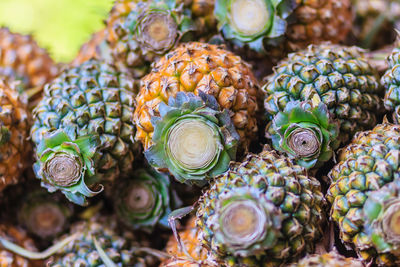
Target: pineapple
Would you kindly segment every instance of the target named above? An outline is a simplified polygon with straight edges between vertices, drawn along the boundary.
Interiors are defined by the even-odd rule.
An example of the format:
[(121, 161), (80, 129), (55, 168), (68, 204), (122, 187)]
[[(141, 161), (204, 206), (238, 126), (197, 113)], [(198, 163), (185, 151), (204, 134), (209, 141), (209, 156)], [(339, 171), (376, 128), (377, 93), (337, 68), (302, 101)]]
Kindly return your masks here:
[(22, 173), (29, 163), (30, 144), (27, 140), (29, 135), (30, 117), (27, 105), (27, 99), (26, 95), (22, 94), (21, 95), (14, 89), (18, 82), (9, 82), (0, 80), (0, 192), (9, 185), (17, 183), (20, 178)]
[[(374, 127), (383, 111), (381, 96), (382, 91), (375, 72), (366, 59), (362, 50), (356, 47), (349, 47), (336, 45), (324, 44), (319, 46), (311, 45), (305, 50), (291, 54), (276, 67), (273, 74), (266, 78), (267, 82), (262, 88), (266, 94), (264, 104), (269, 119), (273, 119), (276, 114), (283, 111), (291, 101), (301, 101), (310, 100), (314, 102), (321, 102), (326, 105), (331, 116), (339, 122), (340, 128), (338, 140), (345, 145), (356, 132)], [(270, 126), (265, 131), (270, 132)]]
[[(400, 181), (396, 178), (393, 182), (386, 185), (379, 190), (371, 192), (365, 202), (363, 209), (363, 215), (366, 220), (364, 225), (366, 233), (370, 236), (373, 244), (380, 256), (379, 257), (384, 259), (391, 262), (389, 264), (395, 265), (400, 263), (400, 255), (399, 251), (400, 245), (400, 231), (398, 223), (400, 219), (399, 209), (400, 205)], [(388, 265), (386, 262), (380, 261), (380, 265)]]
[[(226, 162), (233, 159), (236, 153), (232, 150), (237, 142), (237, 133), (240, 138), (239, 150), (247, 150), (251, 141), (255, 141), (258, 131), (256, 116), (258, 109), (257, 97), (260, 93), (258, 85), (248, 65), (237, 56), (219, 46), (195, 42), (183, 44), (159, 60), (154, 66), (153, 71), (141, 80), (141, 86), (137, 99), (137, 108), (134, 115), (137, 128), (136, 139), (142, 142), (146, 151), (149, 162), (160, 169), (167, 168), (179, 181), (181, 176), (191, 180), (203, 180), (207, 173), (211, 176), (226, 170), (227, 166)], [(206, 105), (212, 104), (214, 111), (209, 108), (201, 112), (197, 112), (193, 105), (185, 107), (186, 98), (177, 98), (178, 92), (192, 92), (202, 98), (208, 97)], [(202, 116), (202, 122), (197, 120), (188, 120), (180, 122), (178, 118), (189, 112), (194, 116)], [(178, 100), (172, 102), (169, 108), (163, 103), (167, 103), (171, 97)], [(170, 163), (172, 157), (165, 157), (164, 153), (172, 153), (174, 162)], [(173, 136), (168, 134), (169, 129), (176, 129)], [(200, 104), (197, 100), (189, 102), (197, 103), (196, 108)], [(171, 148), (167, 151), (163, 149), (166, 145)], [(224, 164), (218, 164), (220, 158)], [(218, 112), (214, 109), (227, 110)], [(152, 117), (160, 118), (152, 121)], [(177, 122), (172, 128), (173, 121)], [(224, 115), (227, 111), (229, 116)], [(155, 128), (154, 124), (160, 125)], [(153, 155), (150, 159), (148, 154)], [(230, 121), (234, 124), (232, 128)]]
[[(0, 224), (0, 236), (23, 247), (32, 251), (36, 250), (33, 240), (29, 238), (25, 231), (17, 227), (11, 226), (12, 225)], [(43, 266), (43, 263), (39, 261), (31, 261), (11, 252), (6, 250), (1, 247), (0, 250), (0, 266), (5, 267), (36, 267)]]
[(400, 76), (398, 71), (400, 68), (400, 48), (395, 48), (389, 56), (388, 59), (389, 67), (388, 69), (381, 79), (381, 82), (384, 86), (386, 90), (385, 92), (384, 103), (385, 106), (388, 111), (392, 112), (392, 117), (394, 122), (398, 124), (400, 123)]
[(138, 144), (134, 142), (135, 126), (132, 121), (135, 107), (135, 94), (133, 90), (134, 81), (126, 75), (116, 71), (114, 67), (100, 61), (90, 60), (78, 67), (67, 69), (57, 78), (44, 88), (44, 97), (33, 112), (34, 118), (34, 124), (31, 130), (31, 137), (36, 147), (36, 154), (37, 160), (34, 166), (36, 176), (49, 191), (61, 190), (72, 202), (82, 205), (86, 203), (86, 197), (90, 197), (103, 190), (94, 191), (92, 186), (101, 181), (114, 181), (119, 174), (128, 172), (134, 159), (134, 155), (138, 150)]
[(38, 189), (31, 192), (23, 199), (22, 204), (18, 211), (18, 220), (19, 224), (25, 227), (29, 232), (42, 239), (46, 239), (48, 240), (58, 236), (60, 234), (67, 228), (73, 212), (73, 207), (69, 203), (65, 203), (64, 199), (60, 199), (60, 194), (55, 194), (49, 195), (43, 190)]
[[(146, 244), (145, 241), (139, 243), (139, 240), (129, 232), (125, 231), (122, 236), (118, 235), (117, 229), (118, 225), (113, 218), (100, 217), (96, 217), (88, 221), (83, 221), (75, 223), (72, 227), (68, 236), (76, 235), (75, 239), (64, 247), (58, 250), (47, 262), (46, 266), (53, 267), (82, 266), (100, 267), (101, 266), (137, 266), (139, 267), (154, 266), (157, 259), (151, 256), (144, 255), (140, 250)], [(115, 263), (111, 265), (107, 261)]]
[(267, 53), (275, 57), (279, 57), (283, 55), (285, 51), (292, 51), (305, 48), (308, 44), (318, 44), (325, 41), (330, 41), (336, 43), (344, 41), (352, 26), (352, 11), (350, 7), (350, 0), (321, 0), (317, 1), (301, 0), (236, 0), (232, 1), (216, 0), (215, 15), (218, 21), (219, 28), (225, 39), (231, 40), (233, 44), (239, 47), (247, 46), (253, 51), (261, 55)]
[(199, 239), (211, 252), (210, 258), (225, 266), (247, 266), (280, 265), (288, 261), (297, 259), (306, 252), (310, 253), (314, 251), (314, 244), (322, 235), (321, 225), (324, 220), (324, 210), (325, 200), (320, 190), (320, 184), (315, 178), (307, 176), (306, 170), (285, 157), (279, 156), (276, 152), (265, 150), (258, 155), (249, 154), (243, 162), (233, 164), (225, 174), (217, 177), (210, 187), (199, 200), (199, 207), (197, 211), (197, 225), (199, 229)]
[(172, 209), (176, 207), (177, 201), (175, 194), (170, 185), (170, 179), (167, 175), (157, 172), (150, 168), (141, 168), (135, 170), (129, 177), (119, 180), (114, 189), (113, 197), (114, 199), (114, 208), (119, 219), (131, 228), (145, 230), (151, 232), (156, 225), (159, 225), (168, 228), (168, 216)]
[(117, 0), (107, 21), (107, 40), (113, 60), (119, 68), (125, 71), (129, 71), (135, 78), (141, 78), (149, 71), (151, 63), (155, 61), (176, 46), (186, 33), (195, 30), (195, 26), (190, 17), (184, 12), (183, 5), (179, 5), (175, 0), (171, 1), (164, 1), (142, 2), (122, 0)]
[(172, 258), (163, 261), (160, 266), (165, 267), (173, 266), (192, 267), (196, 267), (200, 266), (204, 267), (209, 266), (214, 266), (214, 264), (207, 261), (207, 250), (200, 245), (198, 237), (199, 230), (196, 226), (196, 217), (192, 216), (189, 220), (186, 225), (185, 229), (179, 232), (180, 238), (188, 254), (187, 256), (184, 251), (180, 248), (177, 241), (174, 236), (171, 236), (166, 246), (166, 251)]
[[(44, 49), (40, 48), (31, 36), (13, 33), (7, 28), (0, 28), (0, 73), (4, 75), (11, 76), (10, 78), (14, 79), (21, 80), (25, 89), (36, 87), (42, 87), (46, 83), (51, 81), (58, 74), (58, 69), (54, 62)], [(41, 97), (38, 94), (36, 98)]]
[(340, 231), (340, 237), (344, 243), (355, 247), (359, 255), (366, 261), (374, 261), (381, 265), (388, 266), (395, 263), (399, 264), (400, 260), (392, 255), (389, 250), (382, 249), (384, 244), (380, 243), (376, 244), (376, 239), (366, 226), (368, 217), (363, 215), (363, 211), (368, 210), (366, 205), (374, 191), (378, 190), (385, 185), (395, 180), (399, 177), (400, 139), (400, 126), (385, 122), (385, 123), (378, 125), (372, 130), (358, 133), (350, 144), (342, 150), (338, 158), (339, 162), (330, 172), (328, 176), (332, 181), (327, 194), (327, 199), (332, 205), (330, 214), (333, 221), (338, 224)]
[(78, 66), (91, 59), (104, 59), (106, 58), (106, 54), (105, 50), (107, 50), (106, 37), (106, 29), (103, 29), (93, 34), (90, 40), (81, 46), (77, 56), (75, 58), (71, 63), (72, 66)]
[(308, 169), (321, 166), (325, 162), (329, 160), (334, 154), (334, 150), (337, 149), (340, 143), (337, 139), (339, 132), (339, 124), (332, 119), (325, 104), (319, 101), (316, 104), (311, 101), (293, 101), (288, 103), (284, 109), (276, 114), (273, 120), (267, 136), (271, 138), (273, 146), (277, 150), (286, 153), (291, 158), (295, 159), (298, 164)]
[(289, 267), (362, 267), (366, 266), (359, 260), (354, 258), (347, 258), (341, 255), (334, 251), (320, 255), (319, 254), (309, 255), (299, 261), (298, 263), (289, 265)]

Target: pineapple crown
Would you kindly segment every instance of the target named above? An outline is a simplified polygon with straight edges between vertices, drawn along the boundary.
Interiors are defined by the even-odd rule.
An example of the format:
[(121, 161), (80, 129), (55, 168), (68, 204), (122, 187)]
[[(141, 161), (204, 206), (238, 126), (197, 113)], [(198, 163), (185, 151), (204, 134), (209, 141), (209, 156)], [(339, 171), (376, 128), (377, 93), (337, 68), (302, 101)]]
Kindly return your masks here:
[(295, 159), (298, 164), (308, 169), (316, 166), (316, 167), (329, 160), (334, 154), (334, 150), (338, 148), (340, 142), (337, 137), (339, 133), (339, 124), (333, 120), (324, 102), (311, 100), (309, 101), (293, 101), (288, 103), (283, 111), (277, 113), (272, 122), (267, 128), (267, 137), (271, 138), (274, 148), (279, 151), (286, 153), (291, 158)]
[(168, 216), (171, 211), (171, 205), (175, 208), (178, 206), (179, 202), (171, 188), (168, 175), (157, 172), (151, 168), (135, 170), (132, 176), (132, 179), (122, 179), (116, 188), (114, 205), (118, 216), (121, 220), (134, 229), (139, 229), (151, 232), (156, 224), (160, 225), (164, 227), (168, 227)]
[(227, 170), (229, 166), (229, 162), (235, 159), (237, 147), (240, 138), (233, 125), (227, 110), (219, 111), (219, 107), (215, 98), (199, 91), (200, 96), (196, 96), (192, 93), (179, 92), (175, 98), (170, 96), (168, 104), (161, 103), (159, 107), (160, 116), (154, 116), (151, 121), (154, 127), (154, 133), (152, 139), (154, 143), (149, 149), (144, 152), (148, 161), (153, 167), (161, 169), (168, 169), (178, 181), (200, 185), (204, 185), (206, 178), (215, 176), (222, 173)]
[(141, 47), (142, 53), (153, 52), (158, 54), (162, 54), (171, 49), (184, 34), (195, 29), (191, 19), (183, 11), (183, 4), (177, 4), (176, 0), (158, 0), (150, 3), (138, 2), (138, 8), (131, 11), (124, 22), (123, 28), (128, 30), (128, 34), (134, 34), (136, 38), (128, 38), (130, 41), (135, 39), (140, 43)]
[(100, 141), (98, 135), (90, 135), (81, 137), (74, 140), (70, 138), (64, 130), (60, 129), (48, 134), (41, 139), (37, 148), (37, 160), (34, 166), (35, 176), (42, 180), (42, 184), (51, 192), (59, 190), (71, 201), (79, 205), (87, 205), (86, 197), (91, 197), (101, 192), (103, 188), (95, 192), (89, 189), (86, 183), (88, 178), (95, 179), (95, 157)]
[(365, 219), (364, 227), (371, 237), (372, 243), (380, 253), (392, 253), (398, 251), (400, 247), (400, 180), (395, 180), (378, 190), (377, 190), (370, 193), (364, 205), (362, 213)]
[(216, 0), (214, 13), (218, 21), (218, 26), (225, 38), (230, 40), (236, 45), (241, 47), (246, 44), (252, 49), (259, 53), (265, 53), (264, 43), (275, 44), (280, 41), (278, 38), (283, 36), (286, 30), (287, 23), (286, 20), (292, 12), (296, 6), (296, 1), (290, 0)]
[(273, 247), (281, 235), (280, 231), (282, 220), (282, 216), (280, 212), (266, 196), (263, 192), (256, 188), (248, 186), (242, 186), (225, 191), (221, 193), (216, 201), (215, 211), (209, 218), (206, 223), (213, 233), (214, 237), (213, 244), (218, 250), (225, 251), (229, 254), (242, 257), (252, 256), (264, 253), (265, 250)]

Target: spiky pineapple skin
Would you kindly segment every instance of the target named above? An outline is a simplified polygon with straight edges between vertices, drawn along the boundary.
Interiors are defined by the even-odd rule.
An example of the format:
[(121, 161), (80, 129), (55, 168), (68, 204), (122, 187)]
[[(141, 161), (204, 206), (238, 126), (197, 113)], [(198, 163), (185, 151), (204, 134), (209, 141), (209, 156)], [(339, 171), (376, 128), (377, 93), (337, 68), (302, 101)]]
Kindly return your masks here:
[(384, 104), (386, 109), (392, 113), (392, 118), (395, 123), (400, 123), (400, 77), (399, 73), (400, 67), (400, 48), (395, 48), (389, 56), (388, 59), (389, 67), (381, 79), (381, 82), (385, 88)]
[(347, 258), (341, 255), (336, 252), (329, 252), (331, 253), (309, 255), (302, 259), (297, 263), (291, 265), (288, 267), (363, 267), (364, 265), (360, 260), (353, 258)]
[(4, 127), (7, 128), (8, 134), (9, 137), (0, 146), (0, 191), (1, 191), (10, 184), (16, 184), (21, 177), (22, 173), (29, 163), (29, 153), (31, 149), (30, 144), (27, 140), (29, 135), (30, 119), (30, 115), (27, 106), (27, 99), (26, 95), (20, 95), (15, 89), (15, 83), (10, 83), (0, 80), (0, 127)]
[(366, 261), (376, 260), (376, 262), (389, 266), (394, 263), (394, 257), (389, 253), (384, 253), (378, 254), (371, 241), (371, 237), (365, 230), (364, 226), (365, 220), (362, 215), (362, 208), (370, 192), (375, 191), (399, 177), (400, 133), (400, 126), (387, 123), (376, 126), (373, 130), (357, 133), (350, 144), (342, 150), (338, 158), (339, 162), (329, 173), (328, 176), (332, 181), (326, 196), (328, 200), (332, 205), (330, 213), (331, 218), (339, 227), (342, 241), (356, 248), (359, 255)]
[(8, 28), (0, 28), (0, 68), (11, 69), (18, 77), (16, 78), (22, 78), (26, 88), (33, 87), (39, 87), (50, 81), (54, 78), (58, 71), (57, 67), (51, 58), (44, 49), (39, 47), (37, 43), (28, 35), (23, 35), (11, 32)]
[(71, 228), (69, 235), (78, 234), (77, 238), (58, 251), (47, 263), (47, 266), (56, 267), (82, 266), (95, 267), (105, 266), (99, 255), (99, 253), (96, 249), (94, 243), (94, 237), (99, 243), (102, 248), (113, 262), (118, 266), (126, 266), (145, 267), (149, 265), (153, 259), (147, 259), (134, 251), (134, 247), (146, 246), (145, 243), (139, 243), (131, 233), (125, 231), (124, 235), (117, 234), (118, 225), (114, 218), (102, 217), (98, 217), (87, 221), (81, 221), (74, 224)]
[(357, 132), (363, 130), (370, 129), (376, 125), (379, 115), (384, 112), (381, 98), (382, 90), (375, 72), (364, 56), (363, 50), (358, 48), (327, 44), (323, 44), (318, 46), (310, 45), (307, 49), (291, 54), (276, 67), (273, 74), (266, 78), (267, 83), (262, 87), (266, 94), (264, 105), (268, 115), (271, 119), (280, 111), (284, 110), (288, 102), (298, 100), (308, 100), (315, 96), (327, 105), (329, 111), (340, 124), (340, 130), (339, 139), (345, 144)]
[(98, 169), (99, 174), (104, 173), (102, 177), (107, 181), (113, 181), (120, 173), (126, 173), (130, 168), (135, 155), (138, 151), (138, 144), (134, 142), (135, 126), (132, 121), (135, 104), (134, 81), (127, 75), (116, 70), (113, 66), (100, 61), (90, 60), (78, 67), (67, 69), (51, 83), (46, 85), (44, 91), (44, 96), (33, 112), (34, 124), (31, 130), (31, 139), (37, 146), (46, 134), (53, 132), (58, 129), (64, 129), (75, 139), (81, 136), (98, 134), (100, 138)]
[(333, 43), (339, 43), (344, 41), (352, 28), (352, 19), (351, 0), (296, 0), (297, 6), (292, 15), (295, 18), (293, 23), (289, 23), (286, 33), (286, 45), (289, 51), (295, 51), (306, 48), (310, 44), (319, 44), (323, 42), (329, 41)]
[(250, 67), (237, 56), (219, 46), (201, 43), (193, 42), (191, 43), (183, 44), (159, 60), (154, 66), (151, 73), (144, 77), (141, 81), (141, 87), (137, 99), (137, 108), (134, 115), (137, 128), (136, 139), (141, 141), (146, 149), (152, 145), (152, 137), (154, 128), (150, 121), (152, 116), (158, 115), (158, 107), (161, 102), (167, 103), (170, 96), (175, 97), (178, 92), (193, 92), (196, 96), (201, 91), (215, 97), (221, 108), (230, 110), (231, 118), (236, 129), (241, 138), (243, 147), (247, 147), (251, 140), (255, 138), (258, 130), (256, 116), (259, 107), (257, 98), (260, 94), (258, 83), (251, 71)]
[[(2, 224), (0, 227), (0, 234), (4, 237), (10, 241), (31, 251), (37, 251), (37, 250), (32, 239), (28, 237), (25, 231), (19, 228), (10, 225)], [(43, 262), (39, 261), (31, 261), (20, 256), (14, 254), (4, 249), (0, 249), (0, 267), (36, 267), (43, 266)]]
[(297, 258), (307, 252), (312, 253), (314, 249), (314, 244), (322, 235), (322, 225), (325, 218), (323, 211), (325, 204), (325, 199), (320, 190), (320, 183), (314, 178), (308, 176), (304, 168), (294, 164), (287, 158), (280, 156), (274, 151), (265, 150), (258, 155), (249, 154), (242, 163), (235, 163), (228, 172), (216, 178), (209, 188), (200, 199), (196, 225), (200, 228), (199, 239), (205, 247), (215, 249), (213, 232), (207, 221), (214, 212), (215, 206), (219, 196), (224, 193), (241, 186), (248, 186), (259, 189), (277, 207), (282, 210), (283, 218), (281, 234), (276, 244), (270, 249), (265, 251), (262, 255), (246, 257), (234, 257), (227, 255), (222, 251), (211, 251), (211, 255), (217, 260), (221, 260), (221, 255), (227, 257), (220, 262), (227, 266), (281, 266), (286, 262)]

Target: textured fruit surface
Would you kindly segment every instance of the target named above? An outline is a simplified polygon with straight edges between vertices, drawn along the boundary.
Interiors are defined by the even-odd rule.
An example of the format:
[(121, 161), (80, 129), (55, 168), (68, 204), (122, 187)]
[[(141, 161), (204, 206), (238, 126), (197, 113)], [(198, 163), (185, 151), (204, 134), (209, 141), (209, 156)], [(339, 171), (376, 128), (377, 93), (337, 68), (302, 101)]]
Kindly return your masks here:
[(359, 255), (366, 260), (372, 260), (377, 257), (377, 261), (386, 264), (393, 262), (393, 258), (390, 255), (377, 253), (372, 241), (364, 226), (366, 220), (362, 215), (362, 209), (370, 193), (393, 181), (395, 179), (399, 177), (400, 142), (400, 126), (387, 123), (376, 126), (373, 130), (357, 133), (350, 144), (342, 150), (338, 158), (339, 162), (330, 172), (327, 176), (333, 181), (327, 193), (327, 199), (332, 204), (331, 213), (330, 213), (332, 220), (336, 222), (340, 230), (340, 236), (343, 242), (356, 247)]
[(26, 88), (42, 86), (53, 79), (57, 73), (57, 67), (45, 50), (39, 47), (37, 43), (33, 40), (31, 36), (23, 35), (10, 32), (8, 28), (0, 28), (0, 69), (4, 69), (5, 74), (9, 71), (18, 77), (14, 77), (12, 78), (21, 79)]
[(336, 252), (329, 252), (331, 253), (327, 253), (319, 255), (317, 254), (313, 255), (309, 255), (299, 261), (298, 263), (290, 265), (290, 267), (363, 267), (364, 265), (360, 260), (353, 258), (347, 258), (341, 255)]
[(310, 44), (319, 44), (325, 41), (329, 41), (333, 43), (340, 43), (344, 41), (351, 30), (353, 25), (353, 15), (351, 7), (351, 0), (296, 0), (297, 6), (292, 15), (295, 18), (293, 23), (289, 23), (286, 33), (287, 43), (289, 50), (292, 51), (306, 48)]
[[(7, 225), (2, 224), (4, 225), (0, 225), (0, 235), (10, 241), (31, 251), (36, 251), (36, 248), (32, 239), (30, 239), (27, 235), (22, 229)], [(18, 256), (4, 249), (0, 249), (0, 267), (37, 267), (44, 265), (38, 261), (30, 261), (20, 256)]]
[(363, 51), (356, 47), (348, 47), (336, 45), (323, 44), (318, 46), (312, 45), (300, 52), (292, 53), (275, 68), (273, 74), (267, 78), (267, 83), (262, 87), (266, 94), (264, 105), (268, 115), (272, 119), (279, 111), (283, 111), (288, 103), (295, 100), (307, 100), (317, 97), (327, 106), (329, 111), (340, 123), (340, 132), (339, 139), (346, 144), (356, 132), (372, 128), (376, 125), (379, 114), (383, 111), (382, 101), (380, 97), (381, 91), (375, 72), (364, 57)]
[(136, 78), (140, 78), (147, 74), (150, 69), (150, 64), (175, 47), (180, 40), (188, 31), (194, 31), (196, 27), (191, 17), (191, 13), (184, 12), (183, 5), (179, 5), (176, 0), (170, 1), (158, 1), (148, 2), (130, 1), (122, 0), (115, 3), (107, 22), (107, 41), (109, 45), (112, 57), (115, 63), (119, 68), (129, 72)]
[[(41, 174), (47, 165), (47, 157), (42, 157), (47, 153), (63, 148), (68, 149), (63, 143), (73, 142), (81, 147), (72, 146), (74, 157), (81, 154), (89, 153), (92, 163), (88, 165), (89, 161), (82, 161), (86, 166), (90, 165), (98, 180), (112, 181), (121, 173), (125, 173), (130, 169), (137, 146), (134, 142), (135, 127), (132, 119), (135, 106), (135, 95), (132, 91), (134, 81), (125, 74), (118, 72), (112, 66), (102, 62), (91, 60), (78, 67), (68, 69), (51, 83), (46, 85), (44, 91), (44, 97), (33, 112), (35, 121), (31, 131), (31, 137), (37, 148), (38, 158), (36, 170), (36, 175), (42, 179), (46, 180)], [(64, 194), (70, 184), (66, 185), (64, 180), (61, 185)], [(62, 172), (67, 170), (56, 168), (52, 170)], [(50, 187), (55, 185), (45, 181)], [(51, 136), (54, 141), (49, 142)], [(87, 174), (83, 171), (82, 176)]]
[(259, 91), (257, 82), (248, 65), (237, 56), (219, 46), (195, 42), (183, 44), (159, 60), (149, 74), (142, 79), (140, 91), (137, 97), (137, 108), (135, 112), (135, 121), (138, 128), (136, 138), (142, 142), (146, 149), (152, 145), (152, 139), (154, 128), (151, 122), (151, 117), (159, 115), (159, 106), (162, 102), (167, 103), (170, 96), (175, 97), (178, 92), (192, 92), (197, 96), (200, 91), (215, 97), (221, 109), (229, 109), (231, 118), (245, 148), (255, 138), (257, 131), (256, 113), (258, 109), (257, 98)]
[[(258, 266), (267, 261), (271, 265), (278, 265), (297, 258), (306, 252), (312, 253), (314, 249), (314, 244), (322, 235), (321, 223), (324, 221), (323, 208), (325, 204), (325, 200), (320, 190), (320, 184), (315, 178), (307, 176), (306, 170), (298, 165), (294, 165), (288, 158), (283, 157), (272, 151), (264, 151), (258, 155), (252, 154), (248, 155), (242, 163), (236, 163), (224, 175), (217, 177), (210, 187), (200, 199), (197, 215), (197, 224), (200, 229), (199, 239), (212, 253), (216, 260), (230, 266)], [(265, 223), (261, 223), (261, 227), (266, 227), (263, 239), (255, 237), (262, 234), (259, 229), (253, 232), (247, 229), (257, 229), (252, 222), (245, 218), (259, 218), (251, 211), (264, 202), (274, 205), (277, 210), (269, 210)], [(247, 233), (240, 238), (241, 243), (235, 243), (233, 237), (226, 233)], [(258, 197), (251, 201), (250, 194), (242, 192), (257, 192)], [(233, 203), (232, 208), (229, 212), (224, 205)], [(256, 241), (249, 242), (250, 237)], [(235, 198), (240, 201), (235, 203)], [(228, 216), (219, 217), (224, 214)], [(249, 205), (250, 200), (253, 204)]]
[(381, 79), (381, 83), (385, 86), (386, 92), (385, 90), (384, 104), (386, 109), (393, 113), (392, 114), (393, 121), (396, 123), (400, 123), (400, 49), (396, 47), (388, 58), (389, 68)]
[(27, 139), (29, 135), (30, 120), (29, 119), (29, 112), (27, 108), (27, 97), (23, 95), (19, 95), (15, 89), (15, 84), (0, 80), (0, 192), (8, 185), (17, 183), (22, 173), (29, 162), (28, 156), (30, 149), (30, 145)]
[[(117, 232), (118, 226), (115, 220), (111, 218), (103, 218), (95, 218), (89, 221), (84, 221), (76, 223), (72, 226), (69, 235), (77, 234), (77, 238), (58, 251), (48, 262), (48, 266), (55, 267), (84, 266), (96, 267), (105, 266), (105, 263), (102, 259), (98, 250), (95, 245), (95, 239), (99, 245), (108, 257), (118, 266), (133, 266), (144, 267), (152, 261), (151, 257), (148, 259), (133, 250), (139, 247), (139, 242), (131, 233), (126, 232), (120, 237)], [(145, 243), (140, 243), (140, 246), (145, 246)]]

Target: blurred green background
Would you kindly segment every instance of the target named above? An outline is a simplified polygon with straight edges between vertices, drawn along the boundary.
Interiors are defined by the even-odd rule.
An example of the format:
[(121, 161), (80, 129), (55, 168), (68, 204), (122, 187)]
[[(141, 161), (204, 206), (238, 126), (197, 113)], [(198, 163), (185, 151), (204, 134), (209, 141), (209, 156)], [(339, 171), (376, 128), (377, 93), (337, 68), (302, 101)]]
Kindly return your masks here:
[(82, 44), (90, 38), (91, 34), (103, 27), (103, 22), (112, 6), (114, 0), (0, 0), (0, 26), (7, 26), (12, 31), (25, 34), (32, 34), (38, 43), (49, 51), (54, 60), (61, 62), (68, 62), (74, 58)]

